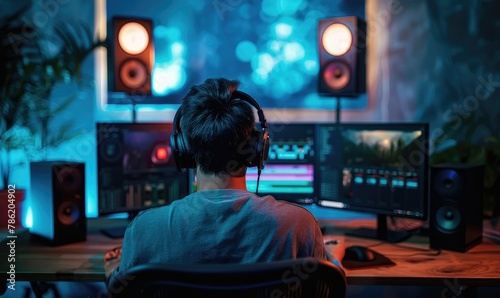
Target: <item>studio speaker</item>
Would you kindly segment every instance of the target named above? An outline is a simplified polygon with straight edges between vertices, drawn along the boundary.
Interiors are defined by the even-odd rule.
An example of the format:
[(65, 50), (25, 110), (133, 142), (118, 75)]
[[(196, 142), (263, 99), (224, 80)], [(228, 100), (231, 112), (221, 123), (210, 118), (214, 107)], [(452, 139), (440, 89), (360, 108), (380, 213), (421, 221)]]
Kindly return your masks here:
[(130, 94), (151, 94), (151, 76), (154, 60), (154, 53), (152, 29), (152, 21), (147, 19), (114, 17), (112, 21), (113, 32), (112, 57), (109, 57), (111, 63), (110, 68), (113, 72), (110, 76), (110, 83), (112, 87), (112, 91), (119, 92), (124, 92)]
[(442, 164), (431, 166), (430, 213), (430, 248), (443, 249), (461, 252), (465, 252), (476, 245), (482, 242), (484, 174), (484, 167), (481, 165), (465, 165)]
[(31, 189), (31, 203), (33, 218), (33, 222), (30, 231), (33, 237), (46, 243), (52, 245), (62, 245), (86, 240), (87, 225), (85, 207), (85, 164), (77, 162), (55, 161), (44, 161), (30, 163)]
[(354, 16), (347, 16), (320, 20), (318, 26), (318, 38), (320, 69), (318, 81), (318, 91), (319, 95), (328, 96), (354, 97), (366, 91), (366, 23), (362, 20)]

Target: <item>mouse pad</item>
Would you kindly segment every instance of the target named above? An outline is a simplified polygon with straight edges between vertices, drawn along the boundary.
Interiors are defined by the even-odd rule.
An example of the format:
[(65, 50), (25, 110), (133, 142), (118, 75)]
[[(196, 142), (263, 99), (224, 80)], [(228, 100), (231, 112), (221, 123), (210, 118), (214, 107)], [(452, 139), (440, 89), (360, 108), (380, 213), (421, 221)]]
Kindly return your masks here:
[(341, 262), (344, 267), (348, 269), (360, 269), (372, 267), (384, 267), (397, 265), (394, 262), (385, 256), (374, 251), (373, 252), (374, 256), (375, 254), (375, 258), (374, 260), (365, 262), (349, 260), (345, 260), (345, 259)]

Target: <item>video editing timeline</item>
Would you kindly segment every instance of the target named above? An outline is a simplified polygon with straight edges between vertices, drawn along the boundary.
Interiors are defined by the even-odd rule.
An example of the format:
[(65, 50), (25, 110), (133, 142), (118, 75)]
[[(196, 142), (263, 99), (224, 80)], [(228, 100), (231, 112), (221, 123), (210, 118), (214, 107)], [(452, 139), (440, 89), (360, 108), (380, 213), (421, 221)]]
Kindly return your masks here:
[(363, 211), (382, 214), (418, 218), (426, 217), (427, 199), (426, 188), (427, 168), (425, 148), (421, 146), (427, 137), (427, 127), (422, 124), (387, 124), (360, 124), (320, 125), (318, 129), (320, 167), (318, 172), (319, 204), (323, 206)]
[(170, 204), (174, 200), (181, 198), (188, 194), (189, 188), (189, 174), (177, 172), (170, 145), (170, 136), (172, 129), (172, 124), (168, 123), (97, 123), (98, 157), (98, 194), (99, 214), (105, 214), (121, 212), (136, 212), (151, 207)]
[[(314, 124), (286, 123), (273, 123), (268, 130), (271, 141), (269, 153), (266, 165), (261, 174), (258, 192), (261, 195), (269, 194), (280, 200), (285, 200), (300, 203), (313, 203), (315, 195), (314, 182), (314, 166), (315, 162), (314, 151), (315, 128)], [(248, 168), (247, 173), (247, 189), (250, 191), (255, 191), (257, 178), (257, 168)]]

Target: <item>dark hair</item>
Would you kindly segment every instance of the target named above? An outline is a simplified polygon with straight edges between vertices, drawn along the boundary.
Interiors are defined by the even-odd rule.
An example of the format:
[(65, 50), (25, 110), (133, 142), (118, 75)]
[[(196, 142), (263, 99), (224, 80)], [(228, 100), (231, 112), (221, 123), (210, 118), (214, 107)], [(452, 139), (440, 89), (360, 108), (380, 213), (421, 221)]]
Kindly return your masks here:
[(192, 86), (182, 101), (181, 110), (180, 128), (192, 155), (202, 171), (207, 174), (228, 174), (244, 166), (246, 158), (242, 154), (242, 145), (247, 143), (255, 126), (255, 118), (251, 105), (245, 101), (230, 97), (239, 85), (239, 81), (220, 78), (206, 79), (203, 84)]

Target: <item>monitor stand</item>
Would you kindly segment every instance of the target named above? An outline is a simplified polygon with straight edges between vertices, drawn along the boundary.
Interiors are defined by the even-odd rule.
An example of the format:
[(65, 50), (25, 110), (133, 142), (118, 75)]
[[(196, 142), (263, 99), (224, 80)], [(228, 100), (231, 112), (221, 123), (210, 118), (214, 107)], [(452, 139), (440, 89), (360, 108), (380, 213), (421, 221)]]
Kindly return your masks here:
[(376, 239), (388, 242), (396, 243), (401, 242), (405, 240), (411, 236), (411, 233), (404, 231), (392, 231), (388, 230), (387, 226), (386, 215), (377, 214), (377, 229), (367, 228), (360, 228), (344, 233), (349, 236)]
[(138, 212), (128, 212), (128, 223), (125, 225), (121, 225), (119, 226), (102, 228), (100, 231), (105, 235), (109, 237), (114, 239), (123, 238), (128, 225), (138, 214)]

